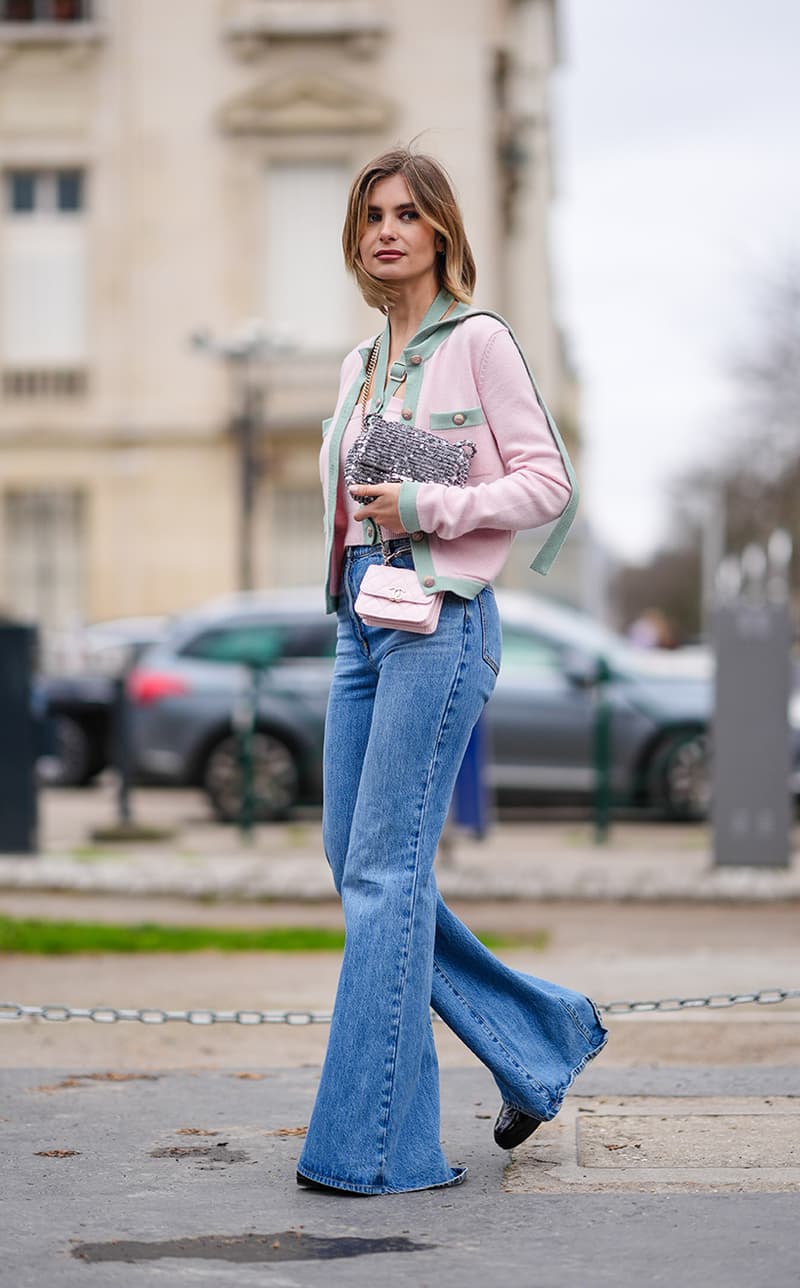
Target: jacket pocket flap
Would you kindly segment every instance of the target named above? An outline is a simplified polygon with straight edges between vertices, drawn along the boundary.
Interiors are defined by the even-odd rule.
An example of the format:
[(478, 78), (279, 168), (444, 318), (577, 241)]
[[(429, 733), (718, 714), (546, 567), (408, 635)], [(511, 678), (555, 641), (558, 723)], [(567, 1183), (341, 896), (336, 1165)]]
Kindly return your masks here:
[(435, 431), (459, 429), (477, 426), (485, 423), (485, 415), (481, 406), (474, 408), (456, 408), (451, 411), (439, 412), (431, 412), (430, 417), (430, 430)]

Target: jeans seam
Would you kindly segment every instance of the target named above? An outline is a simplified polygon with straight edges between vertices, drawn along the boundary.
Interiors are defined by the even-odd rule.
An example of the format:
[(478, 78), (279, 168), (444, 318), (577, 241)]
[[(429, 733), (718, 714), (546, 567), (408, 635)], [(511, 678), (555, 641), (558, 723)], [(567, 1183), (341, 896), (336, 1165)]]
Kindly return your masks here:
[(355, 569), (351, 565), (350, 574), (346, 579), (346, 595), (351, 629), (363, 651), (369, 664), (375, 669), (377, 669), (370, 653), (369, 644), (363, 631), (361, 619), (355, 609), (355, 597), (350, 579)]
[(383, 1095), (386, 1105), (381, 1124), (382, 1140), (379, 1144), (380, 1173), (383, 1177), (386, 1162), (387, 1133), (394, 1087), (394, 1076), (396, 1065), (398, 1032), (402, 1016), (402, 1005), (408, 966), (410, 934), (417, 899), (419, 876), (419, 851), (426, 810), (430, 799), (431, 787), (442, 741), (458, 687), (463, 675), (469, 625), (469, 620), (465, 609), (460, 653), (450, 689), (438, 729), (420, 806), (415, 835), (413, 839), (412, 886), (405, 923), (403, 952), (397, 992), (397, 1015), (394, 1019), (390, 1061), (385, 1074), (386, 1083)]
[(485, 613), (482, 596), (483, 591), (477, 596), (477, 600), (481, 622), (482, 644), (482, 654), (483, 660), (489, 667), (494, 672), (495, 676), (499, 676), (499, 663), (493, 658), (489, 652), (487, 644), (487, 635)]
[(589, 1042), (592, 1042), (592, 1037), (581, 1021), (579, 1016), (570, 1003), (561, 998), (559, 1000), (562, 1007), (569, 1015), (576, 1027), (584, 1038)]
[(531, 1086), (550, 1100), (552, 1098), (549, 1090), (529, 1073), (527, 1069), (518, 1062), (495, 1032), (456, 987), (448, 975), (434, 961), (434, 969), (465, 1009), (469, 1011), (473, 1018), (490, 1038), (499, 1048), (512, 1066), (527, 1079)]

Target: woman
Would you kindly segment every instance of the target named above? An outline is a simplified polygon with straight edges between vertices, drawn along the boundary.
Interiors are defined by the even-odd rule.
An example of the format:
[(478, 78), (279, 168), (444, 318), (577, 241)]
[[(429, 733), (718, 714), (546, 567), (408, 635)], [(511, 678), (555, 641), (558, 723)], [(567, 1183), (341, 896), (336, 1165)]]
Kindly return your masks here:
[[(456, 1185), (467, 1169), (448, 1166), (439, 1141), (438, 1068), (430, 1017), (431, 1005), (493, 1073), (503, 1101), (494, 1131), (497, 1144), (510, 1149), (556, 1113), (573, 1078), (607, 1040), (594, 1004), (579, 994), (513, 971), (492, 957), (438, 897), (432, 865), (469, 735), (494, 687), (500, 661), (501, 633), (490, 580), (499, 573), (515, 532), (562, 517), (533, 566), (545, 572), (571, 520), (577, 497), (572, 472), (553, 424), (546, 419), (524, 360), (503, 320), (468, 307), (476, 271), (452, 187), (436, 160), (397, 149), (366, 165), (352, 185), (343, 236), (344, 257), (367, 301), (388, 315), (381, 337), (347, 355), (335, 414), (325, 425), (321, 461), (326, 510), (328, 607), (339, 614), (336, 664), (325, 724), (323, 839), (345, 917), (346, 943), (325, 1062), (296, 1180), (304, 1186), (354, 1194), (384, 1194)], [(409, 481), (345, 489), (342, 464), (361, 428), (364, 408), (456, 441), (467, 437), (476, 447), (466, 488)], [(425, 592), (444, 595), (438, 626), (430, 636), (364, 624), (353, 606), (367, 568), (384, 560), (384, 551), (394, 567), (414, 568)]]

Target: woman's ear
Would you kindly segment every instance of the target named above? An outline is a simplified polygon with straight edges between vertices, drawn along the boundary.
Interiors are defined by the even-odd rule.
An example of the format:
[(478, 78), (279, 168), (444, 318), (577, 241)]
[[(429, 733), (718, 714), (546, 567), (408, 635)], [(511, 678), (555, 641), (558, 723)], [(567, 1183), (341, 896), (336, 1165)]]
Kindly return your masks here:
[(435, 242), (435, 250), (438, 252), (444, 252), (446, 248), (445, 238), (441, 234), (437, 234)]

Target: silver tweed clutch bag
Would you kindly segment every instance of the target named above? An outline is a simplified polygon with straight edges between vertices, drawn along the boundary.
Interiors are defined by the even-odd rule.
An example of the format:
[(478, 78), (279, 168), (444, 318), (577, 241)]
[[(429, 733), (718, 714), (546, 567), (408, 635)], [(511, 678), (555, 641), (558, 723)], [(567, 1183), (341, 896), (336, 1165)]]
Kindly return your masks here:
[[(365, 416), (362, 429), (345, 458), (344, 475), (346, 486), (405, 481), (429, 482), (464, 487), (477, 446), (470, 440), (449, 441), (401, 422), (386, 420), (376, 412)], [(362, 504), (369, 504), (373, 497), (362, 497)]]

